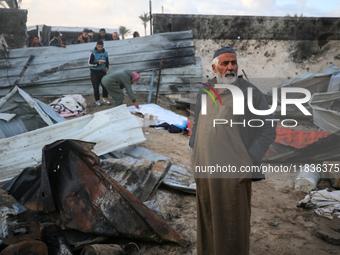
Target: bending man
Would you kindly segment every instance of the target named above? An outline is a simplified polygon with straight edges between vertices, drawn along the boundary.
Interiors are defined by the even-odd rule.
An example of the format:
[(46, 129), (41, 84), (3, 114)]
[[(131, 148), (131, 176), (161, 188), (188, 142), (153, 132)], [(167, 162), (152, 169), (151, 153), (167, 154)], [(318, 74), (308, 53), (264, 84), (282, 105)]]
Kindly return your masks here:
[(130, 70), (124, 70), (126, 71), (112, 73), (107, 75), (103, 77), (102, 82), (103, 86), (105, 87), (112, 97), (114, 101), (115, 106), (117, 106), (123, 104), (124, 98), (124, 94), (122, 90), (125, 88), (131, 100), (134, 104), (137, 109), (139, 109), (139, 106), (136, 100), (136, 98), (131, 87), (132, 83), (136, 82), (140, 77), (139, 73), (128, 71)]

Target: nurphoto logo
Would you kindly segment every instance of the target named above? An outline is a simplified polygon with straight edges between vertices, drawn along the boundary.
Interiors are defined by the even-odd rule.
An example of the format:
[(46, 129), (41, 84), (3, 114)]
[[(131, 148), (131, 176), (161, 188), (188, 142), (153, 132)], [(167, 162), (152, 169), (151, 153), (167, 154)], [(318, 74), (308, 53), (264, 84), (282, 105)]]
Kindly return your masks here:
[[(287, 105), (295, 105), (304, 115), (309, 116), (313, 115), (302, 105), (307, 102), (311, 99), (311, 94), (309, 90), (303, 88), (289, 87), (281, 88), (281, 115), (286, 117), (287, 111)], [(266, 110), (255, 109), (253, 102), (253, 88), (248, 87), (247, 92), (247, 104), (249, 109), (252, 114), (259, 116), (265, 116), (274, 113), (277, 108), (278, 104), (278, 87), (273, 88), (272, 92), (272, 104), (270, 108)], [(234, 85), (226, 84), (216, 84), (214, 88), (224, 88), (229, 89), (232, 95), (233, 99), (233, 115), (244, 115), (244, 103), (245, 99), (242, 90), (238, 87)], [(279, 119), (264, 119), (251, 119), (246, 124), (245, 120), (242, 122), (234, 122), (234, 124), (243, 125), (243, 126), (247, 125), (251, 127), (261, 127), (264, 125), (264, 121), (268, 121), (272, 122), (272, 126), (274, 125), (274, 121), (279, 121)], [(207, 94), (212, 98), (217, 106), (216, 101), (212, 93), (202, 87), (201, 89), (207, 93), (201, 95), (201, 104), (202, 105), (201, 112), (202, 115), (207, 115)], [(292, 119), (286, 119), (281, 121), (281, 124), (286, 127), (294, 127), (298, 124), (296, 120)], [(213, 126), (230, 123), (231, 127), (233, 123), (231, 119), (230, 121), (223, 119), (214, 119)], [(221, 99), (216, 90), (209, 85), (204, 83), (201, 83), (205, 86), (215, 93), (215, 94), (219, 100), (221, 105), (223, 105)], [(287, 98), (287, 93), (301, 94), (305, 96), (302, 98)], [(292, 122), (296, 123), (293, 126), (284, 124), (288, 122)], [(256, 122), (260, 124), (255, 125)]]

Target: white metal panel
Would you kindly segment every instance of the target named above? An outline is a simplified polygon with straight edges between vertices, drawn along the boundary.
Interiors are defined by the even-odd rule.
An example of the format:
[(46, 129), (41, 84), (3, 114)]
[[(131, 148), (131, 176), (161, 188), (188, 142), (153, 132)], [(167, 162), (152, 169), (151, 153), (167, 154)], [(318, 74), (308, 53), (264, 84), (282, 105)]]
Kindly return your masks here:
[(0, 140), (0, 181), (13, 177), (20, 173), (24, 168), (33, 166), (41, 163), (42, 149), (44, 146), (60, 139), (73, 139), (91, 142), (95, 142), (94, 152), (98, 155), (102, 155), (109, 152), (126, 147), (126, 146), (142, 142), (145, 140), (141, 127), (136, 118), (130, 113), (125, 105), (121, 105), (104, 111), (98, 112), (92, 115), (88, 115), (63, 122), (12, 137)]

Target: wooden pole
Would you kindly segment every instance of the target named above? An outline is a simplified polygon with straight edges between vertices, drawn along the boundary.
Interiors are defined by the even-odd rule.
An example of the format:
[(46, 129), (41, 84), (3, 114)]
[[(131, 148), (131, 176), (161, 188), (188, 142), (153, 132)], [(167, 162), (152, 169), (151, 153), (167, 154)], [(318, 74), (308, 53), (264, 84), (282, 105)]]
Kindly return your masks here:
[(27, 69), (30, 64), (34, 58), (36, 56), (31, 55), (30, 58), (29, 58), (21, 72), (12, 86), (10, 90), (11, 91), (16, 85), (17, 87), (17, 85)]

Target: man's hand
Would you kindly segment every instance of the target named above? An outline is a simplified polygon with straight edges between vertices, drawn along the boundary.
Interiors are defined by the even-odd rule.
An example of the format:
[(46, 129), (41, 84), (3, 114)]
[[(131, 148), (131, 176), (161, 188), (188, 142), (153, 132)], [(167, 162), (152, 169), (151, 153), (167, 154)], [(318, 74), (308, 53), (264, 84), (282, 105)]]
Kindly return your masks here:
[(108, 70), (108, 68), (106, 66), (104, 69), (104, 72), (107, 72)]
[(105, 64), (105, 62), (101, 60), (100, 61), (99, 59), (98, 64), (101, 65)]
[(137, 109), (139, 109), (139, 105), (136, 101), (134, 104)]

